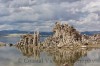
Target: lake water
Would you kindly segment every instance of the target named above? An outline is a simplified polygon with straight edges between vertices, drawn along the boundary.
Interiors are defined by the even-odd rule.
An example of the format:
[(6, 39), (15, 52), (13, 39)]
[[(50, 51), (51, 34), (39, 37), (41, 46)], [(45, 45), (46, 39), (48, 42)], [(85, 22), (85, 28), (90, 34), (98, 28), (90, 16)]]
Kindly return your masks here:
[[(70, 66), (100, 66), (100, 49), (98, 48), (74, 48), (72, 49), (68, 48), (62, 49), (58, 49), (54, 48), (50, 50), (41, 50), (37, 48), (29, 47), (26, 46), (22, 47), (15, 47), (3, 46), (5, 47), (0, 47), (0, 66), (65, 66), (63, 65)], [(1, 36), (0, 41), (7, 43), (11, 43), (15, 44), (18, 40), (19, 41), (20, 38), (18, 37), (2, 37)], [(41, 38), (41, 40), (42, 42), (44, 38)]]

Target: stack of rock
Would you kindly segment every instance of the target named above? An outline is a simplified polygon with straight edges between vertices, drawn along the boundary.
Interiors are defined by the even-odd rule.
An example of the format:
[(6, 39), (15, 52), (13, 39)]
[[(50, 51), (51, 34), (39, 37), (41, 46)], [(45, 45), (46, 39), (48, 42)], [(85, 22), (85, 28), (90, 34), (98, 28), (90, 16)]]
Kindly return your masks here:
[(92, 36), (90, 36), (90, 39), (91, 43), (96, 44), (100, 44), (100, 34), (96, 34)]
[(54, 45), (60, 47), (66, 45), (72, 45), (74, 43), (75, 45), (76, 42), (81, 40), (81, 36), (79, 32), (77, 31), (75, 31), (77, 30), (72, 27), (74, 26), (70, 26), (67, 24), (61, 24), (58, 22), (57, 21), (53, 30), (54, 34), (53, 36), (47, 38), (45, 41), (46, 46), (50, 45), (48, 46), (50, 46)]
[(34, 35), (30, 34), (22, 35), (20, 41), (16, 44), (20, 46), (21, 45), (28, 45), (32, 44), (36, 46), (38, 46), (39, 40), (39, 32), (34, 32)]
[(90, 39), (89, 41), (90, 37), (90, 36), (84, 34), (80, 36), (83, 36), (81, 38), (82, 44), (87, 45), (90, 43)]
[[(74, 27), (67, 24), (61, 24), (58, 22), (56, 22), (54, 27), (53, 30), (54, 34), (52, 36), (48, 37), (43, 41), (41, 45), (44, 47), (63, 47), (64, 46), (71, 47), (69, 46), (73, 47), (85, 45), (92, 44), (100, 44), (100, 34), (95, 35), (91, 36), (79, 34), (81, 33), (77, 31)], [(19, 40), (21, 41), (16, 44), (18, 45), (27, 45), (32, 44), (36, 46), (38, 45), (39, 41), (39, 32), (35, 32), (34, 35), (29, 34), (25, 35), (23, 35), (21, 40)]]
[(44, 45), (45, 47), (48, 46), (56, 46), (60, 47), (64, 46), (68, 46), (81, 45), (83, 43), (88, 43), (89, 41), (88, 42), (89, 36), (85, 35), (81, 35), (74, 27), (67, 24), (61, 24), (58, 22), (56, 22), (54, 29), (53, 27), (53, 32), (54, 32), (53, 36), (51, 36), (45, 39), (47, 40), (44, 41)]

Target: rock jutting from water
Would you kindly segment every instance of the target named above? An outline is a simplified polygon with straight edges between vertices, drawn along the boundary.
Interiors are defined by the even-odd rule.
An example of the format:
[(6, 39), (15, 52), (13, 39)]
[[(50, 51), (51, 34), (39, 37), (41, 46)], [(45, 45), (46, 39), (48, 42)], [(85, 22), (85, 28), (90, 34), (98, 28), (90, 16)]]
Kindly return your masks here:
[(56, 46), (61, 47), (66, 45), (69, 46), (75, 44), (80, 44), (81, 40), (81, 36), (79, 32), (78, 31), (77, 32), (75, 28), (74, 30), (74, 27), (67, 24), (61, 24), (58, 22), (56, 22), (54, 29), (53, 27), (53, 32), (54, 32), (53, 36), (48, 37), (44, 42), (45, 44), (45, 46)]
[(33, 35), (31, 34), (22, 35), (20, 40), (17, 44), (17, 46), (26, 45), (31, 45), (38, 46), (39, 42), (39, 38), (40, 38), (38, 30), (36, 33), (35, 31)]
[(17, 46), (25, 45), (29, 45), (38, 46), (38, 45), (44, 47), (80, 47), (81, 45), (81, 47), (85, 45), (85, 46), (90, 45), (92, 44), (94, 46), (93, 44), (100, 44), (100, 34), (98, 34), (91, 36), (81, 34), (80, 32), (76, 30), (73, 26), (66, 24), (60, 24), (60, 22), (56, 22), (54, 27), (53, 30), (53, 35), (52, 35), (48, 37), (47, 37), (41, 44), (39, 39), (40, 38), (38, 30), (36, 33), (35, 31), (33, 35), (31, 34), (22, 35), (21, 38), (21, 39), (17, 44)]
[[(67, 24), (61, 24), (58, 22), (56, 22), (54, 27), (53, 30), (54, 34), (51, 36), (47, 38), (46, 39), (43, 43), (44, 46), (47, 47), (59, 47), (68, 46), (66, 47), (75, 46), (79, 46), (91, 44), (91, 40), (93, 43), (92, 39), (96, 38), (95, 39), (98, 37), (94, 36), (83, 35), (78, 31), (74, 28), (74, 27)], [(96, 44), (97, 40), (100, 41), (98, 39), (93, 41), (95, 41)], [(100, 36), (99, 37), (100, 39)]]

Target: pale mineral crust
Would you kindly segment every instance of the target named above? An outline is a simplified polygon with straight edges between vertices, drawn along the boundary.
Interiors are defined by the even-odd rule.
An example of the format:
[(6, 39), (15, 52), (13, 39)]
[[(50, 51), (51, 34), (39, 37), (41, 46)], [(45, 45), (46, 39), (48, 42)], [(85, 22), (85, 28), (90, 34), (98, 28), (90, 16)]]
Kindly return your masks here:
[[(54, 27), (53, 30), (53, 35), (50, 36), (45, 39), (41, 44), (41, 46), (46, 47), (66, 47), (64, 46), (71, 47), (75, 47), (84, 45), (95, 44), (100, 44), (100, 34), (96, 34), (92, 36), (90, 36), (83, 34), (85, 35), (82, 34), (78, 31), (72, 26), (68, 24), (61, 24), (60, 22), (56, 22)], [(19, 45), (30, 45), (31, 44), (35, 46), (38, 46), (39, 42), (40, 42), (39, 37), (40, 39), (39, 32), (35, 32), (32, 36), (32, 34), (28, 34), (21, 36), (21, 40), (16, 44)]]
[(34, 32), (33, 36), (32, 34), (30, 34), (22, 35), (20, 41), (16, 44), (20, 46), (21, 45), (31, 45), (38, 46), (40, 35), (39, 37), (39, 32)]
[(47, 39), (43, 42), (45, 47), (49, 47), (47, 46), (51, 47), (54, 46), (58, 47), (69, 46), (74, 46), (77, 45), (75, 46), (80, 45), (87, 45), (91, 43), (93, 44), (94, 43), (98, 43), (99, 40), (100, 42), (100, 34), (98, 35), (91, 36), (85, 35), (83, 35), (72, 26), (71, 26), (67, 24), (61, 24), (58, 22), (56, 22), (54, 27), (53, 30), (54, 34), (51, 36), (47, 38), (45, 38)]

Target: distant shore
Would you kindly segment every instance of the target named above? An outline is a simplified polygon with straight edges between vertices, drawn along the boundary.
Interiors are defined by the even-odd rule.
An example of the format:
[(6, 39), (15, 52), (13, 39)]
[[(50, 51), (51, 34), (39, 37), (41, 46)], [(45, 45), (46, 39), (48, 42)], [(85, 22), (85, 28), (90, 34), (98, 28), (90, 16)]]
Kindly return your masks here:
[(24, 34), (9, 34), (5, 36), (2, 37), (20, 37), (22, 35), (26, 35)]
[[(9, 35), (1, 36), (2, 37), (19, 37), (23, 35), (27, 35), (25, 34), (7, 34)], [(48, 37), (50, 35), (39, 35), (42, 37)]]

